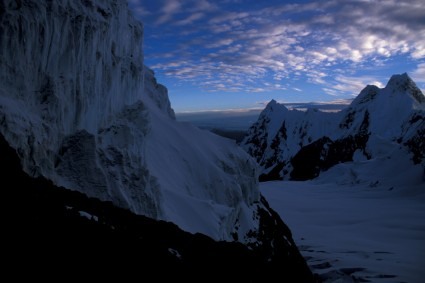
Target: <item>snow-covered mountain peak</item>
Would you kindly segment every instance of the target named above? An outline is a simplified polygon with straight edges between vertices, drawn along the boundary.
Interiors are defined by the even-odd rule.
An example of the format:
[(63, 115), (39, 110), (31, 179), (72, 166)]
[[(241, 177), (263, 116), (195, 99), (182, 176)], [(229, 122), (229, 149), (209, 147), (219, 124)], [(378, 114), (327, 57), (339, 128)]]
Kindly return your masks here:
[(266, 108), (271, 108), (277, 105), (278, 104), (276, 100), (274, 99), (272, 99), (266, 106)]
[(416, 114), (416, 111), (425, 111), (425, 100), (424, 96), (413, 80), (405, 73), (403, 74), (393, 75), (384, 88), (379, 88), (373, 85), (369, 85), (363, 89), (348, 108), (342, 111), (343, 117), (339, 128), (346, 129), (345, 135), (352, 135), (356, 133), (360, 130), (360, 126), (365, 122), (365, 115), (367, 115), (367, 131), (389, 138), (394, 139), (400, 136), (403, 131), (403, 127), (407, 126), (406, 121)]
[(361, 104), (365, 104), (373, 100), (380, 90), (381, 89), (374, 85), (367, 85), (359, 94), (353, 101), (351, 105), (352, 106)]
[(415, 82), (411, 79), (407, 73), (397, 74), (392, 76), (385, 87), (382, 89), (374, 85), (367, 85), (353, 101), (353, 102), (349, 107), (354, 108), (355, 106), (364, 107), (360, 105), (369, 105), (370, 107), (372, 100), (374, 103), (383, 104), (392, 103), (399, 104), (402, 100), (409, 105), (413, 103), (414, 106), (418, 106), (425, 103), (425, 97), (417, 86)]
[(263, 112), (265, 115), (273, 113), (277, 113), (276, 112), (281, 114), (286, 112), (289, 110), (284, 105), (277, 102), (276, 100), (272, 99), (266, 106)]
[(425, 97), (414, 81), (411, 79), (407, 73), (400, 74), (393, 75), (387, 84), (385, 90), (389, 93), (394, 95), (401, 94), (406, 94), (410, 96), (414, 99), (416, 103), (425, 104)]
[(409, 85), (416, 87), (416, 85), (415, 83), (406, 72), (401, 74), (396, 74), (392, 75), (387, 84), (385, 88), (389, 88), (394, 90), (406, 90)]
[(241, 146), (256, 159), (263, 168), (263, 180), (287, 178), (312, 178), (318, 175), (321, 170), (326, 170), (338, 163), (362, 159), (371, 159), (391, 154), (396, 148), (401, 147), (410, 155), (415, 164), (425, 162), (425, 155), (423, 137), (425, 133), (425, 97), (410, 77), (406, 73), (392, 76), (385, 88), (381, 88), (371, 85), (366, 86), (347, 108), (337, 113), (327, 113), (319, 111), (309, 110), (304, 112), (289, 110), (275, 102), (267, 106), (258, 119), (249, 130), (246, 138), (242, 141)]

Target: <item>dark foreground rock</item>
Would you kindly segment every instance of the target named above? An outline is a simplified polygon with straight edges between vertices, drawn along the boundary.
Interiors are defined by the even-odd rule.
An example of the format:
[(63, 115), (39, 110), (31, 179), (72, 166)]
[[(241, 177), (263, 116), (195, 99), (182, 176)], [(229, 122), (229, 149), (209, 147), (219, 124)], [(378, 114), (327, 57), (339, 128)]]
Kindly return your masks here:
[[(148, 282), (169, 278), (197, 281), (271, 282), (314, 282), (314, 278), (294, 244), (289, 230), (279, 217), (267, 211), (262, 211), (258, 242), (248, 247), (238, 242), (217, 242), (201, 234), (191, 234), (183, 231), (170, 222), (159, 221), (135, 214), (115, 206), (110, 203), (87, 197), (81, 193), (57, 187), (44, 178), (31, 178), (21, 170), (20, 162), (14, 150), (0, 136), (0, 175), (2, 182), (1, 217), (3, 245), (2, 250), (2, 258), (7, 260), (3, 267), (5, 271), (12, 271), (16, 278), (29, 275), (46, 278), (69, 279), (87, 272), (99, 278), (118, 276), (122, 279), (132, 277)], [(59, 271), (60, 278), (56, 278)]]

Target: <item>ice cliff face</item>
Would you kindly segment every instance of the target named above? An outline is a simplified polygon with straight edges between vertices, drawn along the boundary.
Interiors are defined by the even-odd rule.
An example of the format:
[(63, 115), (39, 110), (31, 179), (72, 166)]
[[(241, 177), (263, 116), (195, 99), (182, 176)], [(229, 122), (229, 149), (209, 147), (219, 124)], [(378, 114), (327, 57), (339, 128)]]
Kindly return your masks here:
[[(415, 168), (419, 177), (424, 174), (416, 163), (425, 168), (424, 136), (425, 132), (425, 97), (407, 74), (393, 75), (385, 88), (381, 89), (375, 86), (366, 86), (347, 109), (334, 113), (326, 113), (311, 109), (305, 112), (287, 109), (274, 101), (270, 102), (260, 116), (258, 120), (250, 129), (248, 134), (242, 143), (242, 147), (255, 158), (263, 168), (262, 180), (289, 178), (301, 180), (317, 177), (320, 173), (340, 163), (356, 161), (367, 161), (371, 162), (378, 159), (389, 160), (393, 163), (398, 163), (393, 157), (397, 154), (400, 164), (406, 162)], [(399, 158), (410, 160), (401, 162)]]
[(165, 87), (157, 84), (153, 72), (143, 65), (142, 42), (143, 31), (141, 25), (132, 18), (124, 0), (68, 1), (24, 1), (5, 0), (0, 3), (0, 133), (19, 154), (24, 170), (33, 177), (41, 175), (66, 188), (83, 192), (89, 196), (111, 201), (117, 205), (150, 217), (174, 222), (187, 231), (204, 233), (216, 239), (248, 241), (247, 233), (254, 234), (258, 227), (258, 211), (263, 208), (257, 186), (256, 166), (249, 156), (230, 141), (175, 121)]

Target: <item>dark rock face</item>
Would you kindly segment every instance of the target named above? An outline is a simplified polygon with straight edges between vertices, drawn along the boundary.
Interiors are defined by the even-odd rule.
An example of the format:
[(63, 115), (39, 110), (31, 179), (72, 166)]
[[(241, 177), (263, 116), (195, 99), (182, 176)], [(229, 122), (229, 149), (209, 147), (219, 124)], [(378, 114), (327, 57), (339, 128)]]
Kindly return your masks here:
[(356, 150), (361, 149), (363, 154), (367, 156), (365, 149), (367, 141), (369, 136), (366, 134), (359, 134), (355, 136), (349, 136), (343, 139), (333, 141), (327, 137), (324, 137), (302, 148), (291, 160), (293, 170), (291, 173), (291, 179), (296, 180), (308, 180), (317, 177), (321, 171), (325, 171), (338, 163), (348, 162), (353, 160), (353, 155)]
[(417, 164), (421, 163), (425, 158), (425, 115), (417, 113), (413, 115), (409, 121), (409, 129), (414, 128), (418, 129), (413, 136), (404, 142), (404, 146), (405, 144), (413, 154), (413, 163)]
[[(22, 270), (40, 265), (52, 267), (59, 266), (75, 276), (81, 272), (99, 273), (101, 277), (109, 274), (141, 278), (200, 280), (205, 281), (226, 279), (241, 282), (273, 282), (276, 278), (283, 282), (314, 282), (314, 278), (293, 242), (290, 231), (275, 212), (271, 210), (263, 197), (261, 201), (269, 210), (259, 210), (260, 228), (257, 236), (260, 242), (250, 244), (249, 248), (241, 243), (233, 242), (217, 242), (201, 234), (192, 234), (182, 231), (174, 224), (137, 215), (106, 202), (88, 197), (81, 193), (57, 187), (44, 178), (32, 178), (22, 171), (18, 155), (0, 135), (0, 177), (3, 183), (2, 190), (1, 206), (6, 213), (1, 213), (2, 235), (4, 240), (12, 249), (3, 250), (2, 254), (4, 258), (20, 259), (19, 266)], [(51, 270), (41, 269), (41, 275), (49, 274)], [(18, 263), (10, 259), (7, 264), (12, 266)], [(43, 253), (43, 262), (38, 261)]]
[(268, 134), (267, 131), (267, 125), (270, 121), (270, 119), (266, 118), (259, 123), (254, 124), (249, 130), (247, 134), (248, 139), (245, 143), (249, 144), (253, 144), (255, 146), (248, 149), (248, 153), (252, 156), (259, 162), (261, 161), (262, 156), (264, 152), (267, 147), (267, 142), (266, 142)]
[(327, 153), (325, 147), (329, 147), (332, 143), (331, 139), (325, 137), (316, 141), (311, 144), (304, 147), (292, 158), (291, 162), (294, 168), (291, 174), (291, 178), (295, 180), (306, 180), (314, 178), (318, 176), (322, 166), (323, 166), (324, 157), (325, 157)]
[(286, 164), (287, 163), (281, 162), (277, 162), (276, 165), (272, 166), (272, 168), (269, 172), (261, 174), (259, 177), (259, 181), (262, 182), (276, 180), (281, 180), (282, 178), (282, 177), (281, 173)]
[(320, 172), (326, 170), (339, 163), (347, 162), (353, 160), (353, 155), (356, 150), (360, 149), (366, 157), (371, 158), (366, 151), (366, 145), (369, 138), (369, 115), (368, 111), (365, 111), (364, 117), (357, 134), (355, 135), (350, 135), (344, 138), (333, 141), (329, 137), (324, 137), (306, 146), (302, 147), (300, 151), (291, 159), (293, 170), (291, 173), (291, 179), (296, 180), (305, 180), (312, 179), (318, 176)]

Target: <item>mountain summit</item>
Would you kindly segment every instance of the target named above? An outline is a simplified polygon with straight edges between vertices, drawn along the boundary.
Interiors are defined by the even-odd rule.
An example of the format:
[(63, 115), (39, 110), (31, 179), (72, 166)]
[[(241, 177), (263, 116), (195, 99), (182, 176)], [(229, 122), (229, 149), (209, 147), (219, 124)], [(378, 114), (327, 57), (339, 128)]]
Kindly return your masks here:
[(390, 92), (394, 94), (398, 93), (401, 94), (406, 94), (412, 97), (418, 104), (422, 104), (425, 103), (425, 97), (417, 86), (415, 82), (409, 77), (407, 73), (402, 73), (404, 74), (397, 75), (393, 75), (385, 88), (391, 89), (390, 90)]
[[(358, 160), (362, 160), (371, 162), (377, 158), (389, 158), (393, 162), (397, 162), (392, 158), (396, 153), (410, 160), (410, 164), (421, 174), (420, 166), (424, 167), (425, 147), (424, 141), (425, 131), (425, 97), (410, 77), (406, 73), (392, 76), (384, 89), (371, 85), (366, 86), (347, 108), (337, 113), (322, 112), (312, 109), (306, 111), (290, 110), (274, 101), (270, 102), (260, 115), (258, 121), (251, 126), (247, 135), (241, 144), (244, 149), (255, 158), (262, 167), (263, 172), (259, 180), (286, 179), (304, 180), (317, 177), (321, 173), (338, 164)], [(414, 164), (423, 164), (418, 166)]]

